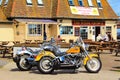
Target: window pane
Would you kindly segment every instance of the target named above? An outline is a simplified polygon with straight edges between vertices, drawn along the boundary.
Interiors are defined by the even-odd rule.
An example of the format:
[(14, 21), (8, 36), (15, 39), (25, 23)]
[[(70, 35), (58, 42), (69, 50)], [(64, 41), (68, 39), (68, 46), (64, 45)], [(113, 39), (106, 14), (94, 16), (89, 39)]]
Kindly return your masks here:
[(32, 5), (32, 0), (26, 0), (27, 4), (28, 5)]
[(79, 5), (82, 6), (83, 6), (83, 0), (78, 0)]
[(92, 0), (88, 0), (88, 2), (89, 6), (93, 6)]
[(37, 0), (38, 4), (39, 5), (43, 5), (43, 1), (41, 0)]
[(97, 0), (98, 7), (102, 7), (101, 0)]
[(88, 28), (86, 27), (80, 27), (80, 34), (83, 39), (87, 39), (88, 37)]
[(61, 26), (60, 29), (60, 34), (73, 34), (73, 27), (71, 26)]
[(111, 28), (112, 30), (111, 26), (106, 26), (106, 32), (111, 32)]
[(98, 7), (102, 7), (101, 3), (98, 3)]
[(0, 0), (0, 6), (2, 4), (2, 0)]
[(29, 24), (28, 27), (28, 34), (30, 35), (34, 35), (32, 36), (37, 35), (38, 35), (38, 36), (42, 34), (42, 25), (40, 24)]
[(117, 39), (120, 40), (120, 28), (117, 28)]
[(68, 0), (70, 6), (74, 6), (74, 4), (73, 0)]

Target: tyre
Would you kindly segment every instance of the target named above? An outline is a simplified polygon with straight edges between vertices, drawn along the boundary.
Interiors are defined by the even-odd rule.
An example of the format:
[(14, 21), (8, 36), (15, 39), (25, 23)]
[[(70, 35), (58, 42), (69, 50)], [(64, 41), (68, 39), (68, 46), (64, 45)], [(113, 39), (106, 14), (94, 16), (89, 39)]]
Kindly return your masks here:
[(53, 66), (53, 61), (52, 63), (53, 58), (49, 57), (43, 57), (43, 59), (42, 57), (38, 63), (37, 67), (40, 72), (46, 74), (52, 73), (54, 70), (52, 64)]
[(26, 58), (30, 57), (28, 55), (24, 55), (23, 57), (22, 55), (19, 61), (19, 62), (16, 63), (17, 67), (22, 71), (27, 71), (31, 69), (32, 67), (32, 65), (27, 62)]
[(91, 73), (98, 73), (100, 70), (102, 66), (101, 60), (98, 58), (93, 58), (89, 60), (88, 60), (85, 66), (86, 70)]

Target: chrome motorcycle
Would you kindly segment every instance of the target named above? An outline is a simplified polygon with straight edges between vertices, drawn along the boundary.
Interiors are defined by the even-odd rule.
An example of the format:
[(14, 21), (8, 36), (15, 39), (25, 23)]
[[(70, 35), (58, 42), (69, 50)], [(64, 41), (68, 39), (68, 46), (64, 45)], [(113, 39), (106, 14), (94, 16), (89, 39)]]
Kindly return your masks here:
[(41, 49), (33, 51), (31, 48), (28, 48), (23, 46), (22, 48), (21, 46), (21, 49), (17, 51), (17, 53), (13, 56), (13, 60), (16, 64), (18, 68), (22, 71), (26, 71), (31, 69), (32, 67), (36, 65), (34, 60), (37, 55), (41, 50)]
[(39, 53), (35, 59), (36, 63), (37, 61), (37, 66), (38, 70), (42, 73), (49, 74), (47, 73), (51, 73), (55, 70), (60, 69), (77, 69), (81, 67), (82, 66), (84, 66), (87, 71), (92, 73), (96, 73), (99, 72), (102, 66), (102, 65), (99, 55), (94, 53), (88, 53), (88, 52), (85, 47), (85, 45), (82, 39), (83, 38), (79, 38), (74, 45), (70, 46), (72, 47), (67, 50), (68, 51), (62, 52), (60, 49), (57, 45), (49, 44), (48, 43), (46, 47), (43, 48), (45, 49), (40, 52), (42, 53)]

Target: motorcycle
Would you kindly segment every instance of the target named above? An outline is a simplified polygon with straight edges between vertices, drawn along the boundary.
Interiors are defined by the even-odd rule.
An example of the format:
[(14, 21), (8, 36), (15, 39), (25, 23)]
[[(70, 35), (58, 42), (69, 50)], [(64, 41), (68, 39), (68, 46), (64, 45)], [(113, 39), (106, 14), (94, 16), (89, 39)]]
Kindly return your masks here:
[(18, 68), (22, 71), (26, 71), (30, 70), (33, 66), (36, 66), (35, 57), (36, 59), (37, 54), (41, 52), (41, 51), (45, 49), (46, 50), (48, 45), (52, 44), (51, 45), (55, 42), (52, 41), (52, 38), (49, 42), (49, 43), (44, 42), (41, 46), (40, 44), (40, 49), (34, 51), (30, 48), (23, 46), (22, 46), (20, 50), (18, 50), (16, 54), (13, 56), (13, 60), (16, 64)]
[(62, 69), (75, 69), (73, 70), (80, 68), (82, 66), (84, 66), (87, 71), (91, 73), (98, 73), (100, 70), (102, 66), (102, 63), (98, 54), (92, 53), (88, 53), (88, 52), (85, 47), (85, 45), (82, 39), (83, 38), (78, 37), (80, 38), (76, 41), (76, 43), (71, 46), (72, 47), (67, 50), (68, 51), (62, 52), (60, 49), (57, 45), (50, 44), (43, 48), (45, 49), (40, 52), (42, 53), (40, 53), (36, 56), (35, 61), (37, 63), (37, 67), (40, 72), (46, 74), (51, 73), (55, 70)]
[(25, 47), (24, 45), (19, 51), (16, 51), (18, 52), (14, 55), (13, 60), (16, 64), (18, 68), (22, 71), (27, 71), (31, 69), (32, 67), (36, 65), (36, 62), (35, 64), (34, 60), (37, 55), (41, 50), (40, 49), (35, 51), (34, 51), (30, 48)]

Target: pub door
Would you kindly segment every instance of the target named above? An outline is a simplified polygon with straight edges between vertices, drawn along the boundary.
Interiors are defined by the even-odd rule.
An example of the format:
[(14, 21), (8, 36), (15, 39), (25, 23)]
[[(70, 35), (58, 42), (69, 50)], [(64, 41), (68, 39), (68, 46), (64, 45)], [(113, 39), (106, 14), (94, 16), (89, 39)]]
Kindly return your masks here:
[(97, 37), (99, 33), (100, 35), (100, 26), (96, 26), (95, 29), (95, 41), (97, 41)]

